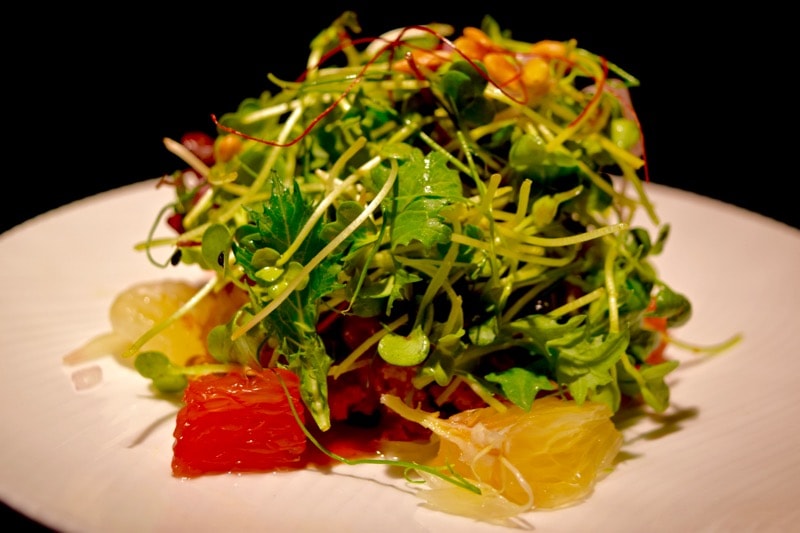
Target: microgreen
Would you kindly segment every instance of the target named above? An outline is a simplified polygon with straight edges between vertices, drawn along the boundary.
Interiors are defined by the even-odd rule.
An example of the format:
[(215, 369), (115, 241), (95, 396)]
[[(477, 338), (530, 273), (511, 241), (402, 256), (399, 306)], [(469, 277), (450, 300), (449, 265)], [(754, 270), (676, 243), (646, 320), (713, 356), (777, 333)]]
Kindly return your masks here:
[[(539, 392), (567, 393), (578, 401), (597, 400), (617, 410), (622, 394), (639, 395), (655, 410), (665, 410), (669, 393), (664, 380), (675, 364), (648, 364), (647, 355), (664, 336), (645, 327), (644, 319), (662, 318), (676, 328), (692, 315), (689, 300), (660, 279), (652, 261), (665, 247), (670, 227), (661, 224), (646, 194), (647, 166), (639, 148), (644, 140), (625, 93), (639, 81), (621, 68), (571, 43), (550, 44), (547, 53), (527, 53), (534, 45), (513, 40), (488, 16), (482, 28), (505, 58), (470, 57), (439, 32), (440, 26), (419, 27), (405, 40), (402, 31), (360, 49), (355, 41), (339, 39), (356, 26), (345, 16), (313, 40), (308, 72), (291, 83), (271, 77), (276, 86), (217, 119), (220, 143), (233, 134), (242, 148), (206, 169), (187, 157), (204, 178), (200, 187), (178, 186), (172, 212), (183, 217), (179, 237), (148, 241), (146, 250), (169, 244), (181, 251), (173, 257), (215, 275), (198, 296), (229, 283), (247, 292), (249, 300), (228, 324), (217, 326), (209, 336), (209, 350), (220, 365), (260, 366), (263, 348), (274, 350), (271, 364), (284, 364), (300, 377), (302, 398), (320, 429), (330, 427), (327, 384), (374, 354), (392, 365), (416, 368), (415, 387), (463, 382), (488, 403), (507, 401), (529, 410)], [(342, 354), (317, 328), (322, 312), (378, 318), (385, 328), (358, 348)], [(149, 354), (136, 360), (144, 376), (175, 389), (181, 373)], [(640, 207), (655, 226), (655, 234), (633, 222)], [(500, 83), (496, 68), (515, 69), (517, 75)], [(494, 362), (504, 357), (513, 363), (503, 368)], [(540, 70), (524, 70), (535, 59)], [(345, 63), (330, 66), (333, 56)]]
[(167, 394), (181, 393), (186, 386), (188, 377), (212, 373), (226, 373), (240, 367), (234, 365), (216, 364), (207, 364), (187, 366), (174, 365), (164, 353), (156, 351), (145, 351), (138, 354), (134, 361), (134, 366), (140, 375), (151, 380), (154, 387), (157, 391)]

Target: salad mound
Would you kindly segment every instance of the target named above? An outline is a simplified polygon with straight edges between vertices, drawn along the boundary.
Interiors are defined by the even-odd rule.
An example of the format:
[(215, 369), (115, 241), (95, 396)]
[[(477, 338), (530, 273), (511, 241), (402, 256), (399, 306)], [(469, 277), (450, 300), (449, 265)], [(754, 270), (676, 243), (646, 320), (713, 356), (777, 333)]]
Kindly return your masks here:
[[(139, 249), (164, 270), (180, 263), (201, 269), (209, 280), (160, 316), (113, 345), (122, 359), (135, 357), (135, 368), (162, 393), (192, 394), (180, 417), (191, 418), (202, 376), (244, 376), (277, 386), (271, 373), (290, 372), (294, 402), (278, 402), (272, 389), (266, 413), (285, 403), (311, 443), (340, 428), (374, 429), (374, 443), (405, 441), (433, 443), (440, 452), (411, 464), (434, 487), (427, 500), (453, 513), (501, 515), (574, 503), (585, 497), (611, 466), (622, 441), (610, 418), (630, 402), (661, 413), (670, 405), (667, 377), (679, 363), (664, 356), (666, 332), (691, 318), (691, 302), (660, 277), (652, 262), (665, 246), (669, 233), (647, 196), (647, 170), (642, 131), (628, 92), (639, 80), (608, 59), (581, 48), (575, 40), (520, 42), (488, 15), (479, 26), (457, 30), (441, 22), (398, 28), (376, 37), (361, 37), (356, 14), (347, 11), (313, 40), (305, 70), (295, 81), (269, 76), (273, 87), (214, 120), (216, 137), (194, 132), (164, 144), (186, 164), (158, 184), (174, 188), (174, 196)], [(204, 335), (196, 354), (173, 353), (158, 341), (185, 320)], [(461, 505), (440, 490), (441, 484), (485, 498), (481, 503)], [(238, 379), (203, 380), (203, 387), (247, 386)], [(213, 418), (251, 423), (258, 418), (238, 412)], [(180, 449), (201, 451), (177, 428)], [(130, 307), (155, 305), (123, 294)], [(226, 391), (226, 403), (240, 408), (244, 401)], [(642, 212), (656, 232), (634, 224)], [(217, 312), (196, 312), (210, 301)], [(277, 457), (274, 464), (291, 464), (291, 458)], [(346, 463), (359, 458), (333, 454)], [(248, 464), (233, 457), (240, 471)]]

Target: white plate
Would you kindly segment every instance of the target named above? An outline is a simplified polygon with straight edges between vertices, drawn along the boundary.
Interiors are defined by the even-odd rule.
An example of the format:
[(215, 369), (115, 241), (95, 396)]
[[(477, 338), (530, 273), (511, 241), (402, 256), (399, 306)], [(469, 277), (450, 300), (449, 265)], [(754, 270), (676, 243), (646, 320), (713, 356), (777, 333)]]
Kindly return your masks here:
[[(330, 474), (308, 471), (281, 474), (216, 476), (184, 481), (170, 477), (171, 444), (176, 406), (150, 399), (145, 380), (110, 360), (102, 362), (103, 384), (77, 393), (60, 357), (92, 336), (108, 330), (108, 306), (117, 293), (136, 281), (197, 275), (194, 270), (158, 271), (131, 245), (143, 239), (169, 191), (154, 189), (154, 182), (146, 182), (80, 201), (25, 223), (0, 236), (0, 396), (0, 499), (52, 528), (64, 531), (325, 531), (480, 532), (502, 528), (428, 510), (401, 480), (388, 477), (381, 466), (339, 467)], [(693, 301), (694, 318), (677, 332), (683, 340), (710, 345), (742, 332), (744, 340), (726, 354), (699, 364), (685, 364), (677, 371), (672, 388), (673, 407), (665, 416), (641, 421), (626, 431), (625, 458), (585, 503), (564, 510), (527, 513), (516, 526), (543, 533), (562, 531), (786, 531), (800, 527), (800, 404), (798, 332), (800, 325), (800, 231), (738, 208), (658, 185), (649, 188), (661, 216), (673, 225), (669, 244), (657, 264), (663, 278)], [(697, 357), (682, 353), (679, 358), (689, 362)]]

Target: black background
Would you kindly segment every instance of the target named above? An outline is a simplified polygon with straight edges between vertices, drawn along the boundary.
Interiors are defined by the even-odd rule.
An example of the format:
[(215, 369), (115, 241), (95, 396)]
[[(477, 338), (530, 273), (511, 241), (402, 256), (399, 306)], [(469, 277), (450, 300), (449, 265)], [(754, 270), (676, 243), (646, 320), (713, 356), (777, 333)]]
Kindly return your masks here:
[(767, 149), (766, 144), (781, 138), (765, 124), (785, 107), (779, 95), (788, 93), (763, 63), (778, 49), (775, 43), (759, 38), (755, 12), (701, 12), (672, 3), (629, 6), (596, 2), (589, 7), (537, 2), (525, 11), (512, 2), (494, 2), (479, 9), (460, 7), (458, 3), (405, 1), (395, 5), (354, 1), (313, 6), (299, 2), (217, 5), (212, 10), (186, 4), (179, 13), (123, 5), (115, 12), (65, 10), (65, 21), (52, 27), (35, 26), (35, 34), (54, 44), (47, 49), (9, 54), (8, 61), (25, 72), (5, 88), (15, 93), (8, 101), (6, 127), (16, 140), (23, 136), (12, 157), (23, 169), (6, 177), (5, 184), (20, 191), (2, 212), (3, 230), (45, 211), (79, 198), (174, 171), (180, 162), (163, 148), (162, 137), (179, 138), (186, 130), (214, 131), (210, 116), (234, 110), (240, 100), (274, 87), (265, 76), (271, 72), (286, 80), (296, 78), (304, 68), (310, 40), (346, 8), (358, 12), (365, 37), (399, 26), (436, 21), (477, 26), (487, 12), (519, 40), (576, 38), (579, 45), (605, 57), (637, 77), (642, 84), (632, 94), (644, 131), (651, 180), (710, 196), (800, 227), (800, 210), (795, 209), (790, 175), (767, 169), (782, 149)]
[(581, 47), (602, 55), (637, 77), (642, 84), (631, 93), (644, 131), (651, 181), (716, 198), (800, 228), (800, 214), (795, 207), (790, 178), (768, 169), (769, 152), (764, 147), (764, 108), (780, 111), (779, 104), (764, 105), (762, 88), (769, 75), (747, 52), (755, 47), (752, 14), (698, 12), (690, 7), (667, 4), (639, 3), (634, 6), (596, 2), (589, 7), (553, 2), (491, 2), (468, 8), (459, 3), (431, 2), (356, 2), (313, 5), (306, 2), (217, 3), (207, 7), (184, 2), (178, 10), (121, 3), (112, 10), (100, 7), (84, 12), (76, 6), (50, 8), (45, 19), (35, 13), (15, 21), (26, 24), (6, 53), (6, 138), (13, 138), (6, 146), (5, 195), (1, 232), (32, 217), (78, 199), (171, 172), (183, 165), (162, 146), (163, 137), (179, 138), (186, 130), (214, 131), (210, 116), (233, 110), (241, 100), (273, 87), (265, 76), (271, 72), (287, 80), (303, 72), (311, 39), (347, 8), (357, 11), (365, 37), (397, 27), (435, 21), (451, 23), (459, 30), (466, 25), (479, 26), (483, 15), (490, 14), (519, 40), (576, 39)]

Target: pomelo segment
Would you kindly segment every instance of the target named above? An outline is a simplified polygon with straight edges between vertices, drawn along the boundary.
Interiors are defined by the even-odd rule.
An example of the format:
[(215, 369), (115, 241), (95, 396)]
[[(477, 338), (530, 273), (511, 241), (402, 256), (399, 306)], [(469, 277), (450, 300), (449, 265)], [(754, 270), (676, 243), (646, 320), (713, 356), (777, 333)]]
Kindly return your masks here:
[[(472, 480), (482, 490), (484, 501), (475, 500), (473, 505), (463, 505), (470, 493), (454, 485), (449, 488), (436, 481), (434, 491), (421, 491), (421, 496), (441, 510), (467, 515), (477, 503), (476, 516), (486, 514), (486, 507), (497, 507), (495, 512), (503, 514), (503, 506), (510, 515), (532, 508), (550, 509), (578, 503), (589, 495), (597, 482), (609, 473), (624, 439), (611, 420), (612, 412), (607, 405), (591, 402), (578, 403), (551, 396), (537, 399), (529, 412), (511, 404), (503, 413), (491, 407), (463, 411), (445, 420), (434, 414), (411, 408), (395, 397), (384, 397), (381, 401), (403, 416), (431, 429), (440, 441), (439, 451), (431, 464), (451, 467), (465, 478)], [(486, 498), (505, 501), (491, 503)]]
[[(299, 467), (306, 445), (306, 437), (300, 425), (304, 420), (304, 408), (300, 399), (299, 380), (296, 375), (286, 369), (276, 368), (252, 374), (232, 373), (221, 375), (203, 375), (191, 381), (184, 392), (184, 405), (178, 413), (174, 435), (172, 470), (175, 477), (196, 477), (201, 475), (231, 472), (265, 472)], [(300, 418), (299, 423), (291, 410), (284, 386), (289, 391), (295, 410)]]
[[(246, 294), (230, 287), (219, 293), (212, 293), (201, 300), (177, 321), (144, 344), (139, 351), (161, 351), (177, 366), (203, 362), (214, 362), (208, 352), (206, 341), (208, 334), (213, 327), (226, 323), (246, 300)], [(195, 295), (200, 287), (185, 281), (177, 280), (163, 280), (138, 283), (119, 294), (111, 305), (110, 314), (113, 333), (130, 345), (154, 326), (168, 318)]]

